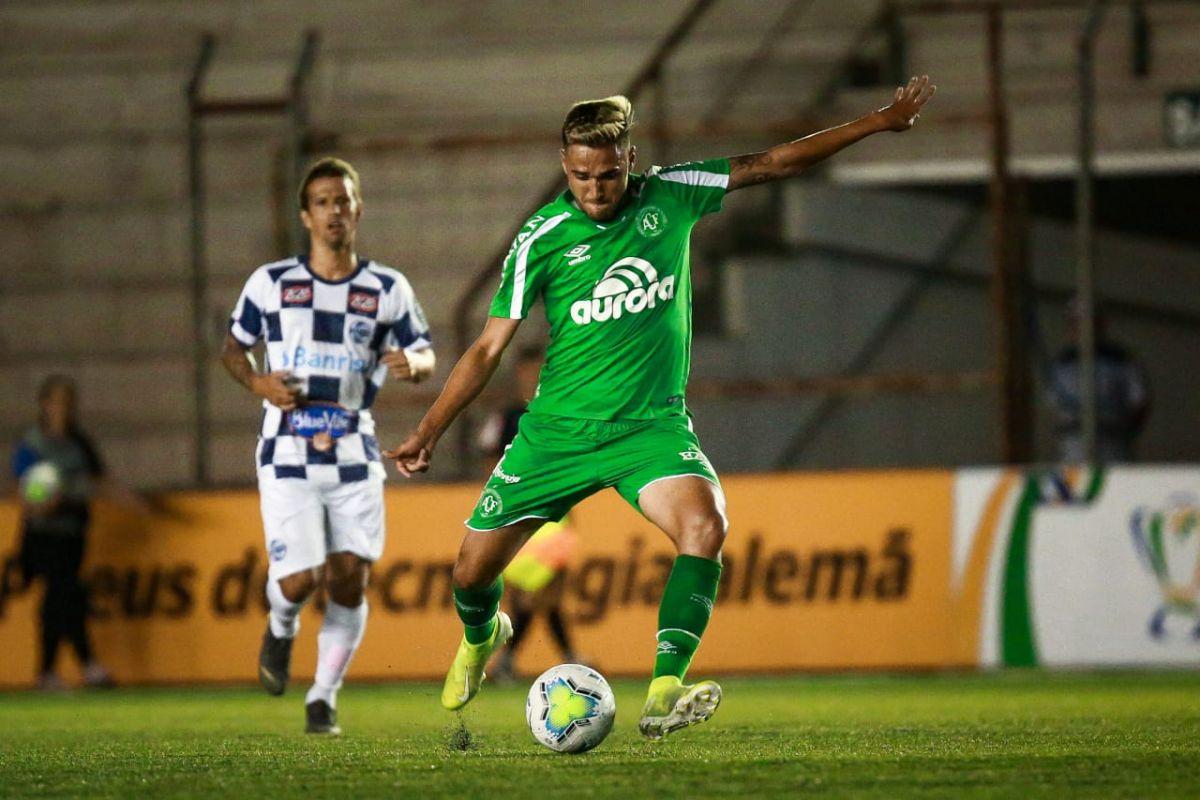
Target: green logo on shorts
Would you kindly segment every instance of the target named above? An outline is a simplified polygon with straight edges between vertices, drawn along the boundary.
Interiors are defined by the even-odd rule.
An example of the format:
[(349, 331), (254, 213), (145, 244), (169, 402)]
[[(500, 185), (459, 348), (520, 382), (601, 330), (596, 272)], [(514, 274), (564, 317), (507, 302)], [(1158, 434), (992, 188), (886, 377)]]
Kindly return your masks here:
[(503, 509), (503, 502), (498, 492), (493, 489), (488, 489), (484, 491), (479, 503), (479, 509), (482, 516), (486, 517), (490, 517), (500, 513)]
[(639, 213), (636, 219), (636, 226), (639, 233), (644, 236), (650, 238), (658, 237), (665, 231), (667, 223), (667, 217), (661, 209), (655, 206), (648, 206)]

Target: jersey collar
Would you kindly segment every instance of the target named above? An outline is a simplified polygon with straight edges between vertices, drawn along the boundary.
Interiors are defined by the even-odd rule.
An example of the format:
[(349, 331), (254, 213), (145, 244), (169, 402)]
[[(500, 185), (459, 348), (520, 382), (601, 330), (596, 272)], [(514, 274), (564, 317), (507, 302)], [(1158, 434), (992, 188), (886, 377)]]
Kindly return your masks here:
[(314, 280), (329, 285), (340, 285), (351, 281), (363, 272), (371, 261), (369, 259), (359, 258), (356, 269), (344, 278), (336, 281), (331, 281), (321, 277), (314, 272), (309, 263), (309, 258), (307, 254), (301, 254), (296, 257), (299, 262)]

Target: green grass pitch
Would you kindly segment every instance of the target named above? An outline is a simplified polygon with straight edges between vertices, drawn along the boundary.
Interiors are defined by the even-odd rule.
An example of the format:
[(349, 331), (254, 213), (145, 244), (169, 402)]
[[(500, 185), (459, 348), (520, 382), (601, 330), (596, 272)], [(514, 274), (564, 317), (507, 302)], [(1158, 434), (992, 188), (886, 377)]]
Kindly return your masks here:
[(461, 717), (440, 710), (435, 685), (347, 686), (339, 702), (344, 737), (324, 740), (302, 734), (302, 691), (294, 689), (282, 700), (248, 689), (134, 689), (55, 696), (0, 694), (0, 797), (422, 797), (488, 798), (550, 796), (638, 798), (733, 797), (1143, 798), (1200, 797), (1200, 673), (1059, 674), (1012, 672), (993, 675), (794, 677), (725, 679), (725, 703), (711, 722), (658, 743), (642, 741), (635, 730), (643, 683), (617, 681), (618, 715), (615, 731), (595, 752), (580, 756), (557, 755), (534, 744), (524, 725), (524, 688), (487, 686)]

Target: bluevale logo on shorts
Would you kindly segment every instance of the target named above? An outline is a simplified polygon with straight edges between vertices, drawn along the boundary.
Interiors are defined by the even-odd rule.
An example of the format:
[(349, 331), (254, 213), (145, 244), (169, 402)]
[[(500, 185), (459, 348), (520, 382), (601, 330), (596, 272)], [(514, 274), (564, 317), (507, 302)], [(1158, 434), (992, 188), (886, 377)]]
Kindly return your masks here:
[(269, 544), (268, 549), (270, 560), (274, 562), (278, 562), (284, 559), (287, 553), (287, 544), (278, 539), (273, 539)]
[(659, 302), (667, 302), (673, 299), (675, 291), (675, 277), (671, 275), (660, 280), (656, 269), (649, 261), (635, 257), (627, 257), (618, 261), (608, 268), (601, 279), (592, 289), (592, 298), (576, 301), (571, 307), (571, 317), (576, 324), (581, 325), (618, 319), (625, 314), (637, 314), (656, 307)]

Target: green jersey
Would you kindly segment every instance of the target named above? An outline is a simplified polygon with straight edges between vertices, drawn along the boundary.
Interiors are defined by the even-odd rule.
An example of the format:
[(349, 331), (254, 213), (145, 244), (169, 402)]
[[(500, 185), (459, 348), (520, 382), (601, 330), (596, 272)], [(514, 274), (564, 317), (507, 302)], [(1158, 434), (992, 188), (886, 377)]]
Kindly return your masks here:
[(524, 319), (539, 295), (543, 301), (551, 338), (536, 395), (528, 409), (533, 413), (594, 420), (665, 418), (686, 413), (684, 398), (689, 371), (692, 326), (689, 254), (691, 228), (703, 215), (719, 210), (728, 185), (730, 166), (726, 158), (650, 170), (630, 177), (624, 209), (610, 222), (596, 223), (574, 205), (569, 190), (538, 211), (522, 228), (505, 260), (500, 285), (490, 309), (491, 316)]

